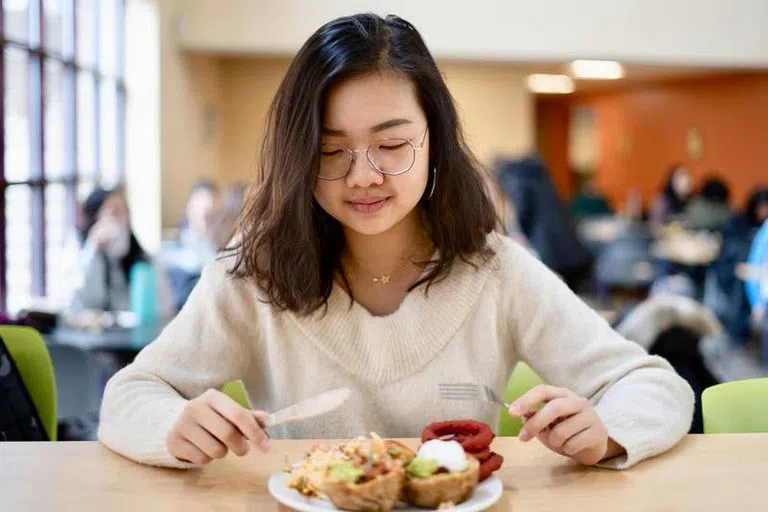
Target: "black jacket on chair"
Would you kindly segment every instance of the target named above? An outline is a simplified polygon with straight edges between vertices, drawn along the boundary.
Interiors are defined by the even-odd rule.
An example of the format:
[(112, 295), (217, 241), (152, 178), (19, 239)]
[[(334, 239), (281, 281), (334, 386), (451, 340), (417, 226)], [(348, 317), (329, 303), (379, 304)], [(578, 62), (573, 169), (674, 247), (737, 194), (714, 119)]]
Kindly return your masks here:
[(585, 273), (591, 265), (591, 255), (578, 239), (565, 206), (561, 202), (551, 181), (544, 163), (537, 158), (530, 157), (515, 161), (503, 161), (498, 164), (498, 181), (515, 208), (521, 230), (544, 263), (551, 269), (565, 278), (567, 282)]
[(701, 400), (701, 395), (706, 388), (721, 383), (718, 379), (714, 376), (706, 366), (699, 348), (699, 335), (683, 327), (675, 326), (661, 333), (649, 350), (650, 354), (660, 356), (667, 359), (681, 377), (685, 379), (693, 389), (696, 397), (696, 404), (690, 433), (703, 433), (703, 422)]
[(36, 407), (29, 394), (25, 384), (11, 355), (1, 337), (0, 340), (0, 442), (9, 441), (48, 441), (48, 436), (39, 417)]

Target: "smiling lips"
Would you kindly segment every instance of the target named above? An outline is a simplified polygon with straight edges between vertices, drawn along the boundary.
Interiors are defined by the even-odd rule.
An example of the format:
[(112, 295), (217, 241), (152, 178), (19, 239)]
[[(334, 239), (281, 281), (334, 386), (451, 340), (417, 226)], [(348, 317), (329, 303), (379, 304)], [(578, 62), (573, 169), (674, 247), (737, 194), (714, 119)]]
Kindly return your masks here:
[(388, 201), (389, 197), (371, 197), (369, 198), (364, 198), (352, 201), (348, 201), (348, 204), (356, 211), (360, 213), (374, 213), (382, 209)]

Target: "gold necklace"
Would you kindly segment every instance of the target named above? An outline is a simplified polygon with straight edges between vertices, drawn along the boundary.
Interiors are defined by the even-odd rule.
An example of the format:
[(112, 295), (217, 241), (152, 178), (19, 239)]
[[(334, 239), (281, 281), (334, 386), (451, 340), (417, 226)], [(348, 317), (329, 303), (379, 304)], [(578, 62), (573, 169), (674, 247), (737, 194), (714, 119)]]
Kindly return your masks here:
[(373, 283), (385, 285), (390, 283), (392, 279), (393, 275), (398, 274), (407, 264), (412, 262), (410, 258), (408, 258), (399, 266), (392, 272), (388, 274), (375, 275), (370, 279)]
[[(352, 266), (364, 271), (362, 272), (369, 274), (372, 283), (383, 285), (391, 284), (393, 278), (397, 275), (410, 263), (415, 265), (414, 259), (411, 257), (405, 259), (399, 266), (389, 273), (381, 274), (374, 274), (363, 269), (357, 264), (353, 264)], [(420, 251), (416, 251), (415, 256)]]

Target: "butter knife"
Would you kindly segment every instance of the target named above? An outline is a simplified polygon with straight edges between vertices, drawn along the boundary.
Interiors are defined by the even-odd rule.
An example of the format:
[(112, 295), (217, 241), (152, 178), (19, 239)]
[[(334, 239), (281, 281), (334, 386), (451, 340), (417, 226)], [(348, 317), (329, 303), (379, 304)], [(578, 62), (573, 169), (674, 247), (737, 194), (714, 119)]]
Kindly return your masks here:
[(288, 422), (322, 415), (334, 410), (342, 405), (350, 397), (351, 393), (350, 389), (346, 388), (337, 388), (337, 389), (319, 394), (300, 401), (292, 405), (272, 413), (269, 417), (261, 421), (263, 427), (269, 427)]

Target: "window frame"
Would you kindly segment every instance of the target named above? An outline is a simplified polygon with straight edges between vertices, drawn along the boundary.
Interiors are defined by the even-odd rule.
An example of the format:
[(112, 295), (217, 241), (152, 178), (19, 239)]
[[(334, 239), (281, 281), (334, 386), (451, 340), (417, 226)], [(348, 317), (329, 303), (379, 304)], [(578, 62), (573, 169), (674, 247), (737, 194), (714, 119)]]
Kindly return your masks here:
[[(0, 136), (0, 312), (8, 313), (8, 254), (6, 196), (9, 187), (27, 186), (31, 193), (31, 255), (32, 297), (44, 297), (50, 289), (47, 279), (47, 217), (45, 197), (48, 185), (60, 184), (65, 186), (65, 233), (74, 230), (77, 217), (78, 184), (85, 183), (101, 184), (106, 171), (101, 158), (102, 150), (102, 109), (101, 92), (103, 84), (114, 84), (115, 110), (113, 118), (116, 141), (116, 169), (108, 169), (119, 185), (125, 182), (125, 114), (127, 94), (125, 83), (125, 0), (114, 0), (114, 32), (110, 42), (115, 45), (113, 71), (104, 72), (99, 49), (110, 37), (101, 30), (101, 0), (95, 0), (90, 4), (94, 46), (93, 63), (85, 64), (78, 60), (78, 0), (60, 0), (62, 32), (59, 50), (53, 51), (46, 47), (45, 0), (29, 0), (28, 20), (30, 28), (27, 41), (6, 38), (5, 23), (6, 14), (4, 1), (0, 0), (0, 86), (3, 96), (0, 102), (0, 117), (3, 123)], [(28, 178), (21, 180), (6, 180), (6, 49), (24, 52), (28, 59), (30, 140), (30, 172)], [(47, 178), (45, 150), (48, 134), (46, 130), (46, 65), (47, 61), (56, 61), (61, 67), (63, 120), (57, 120), (63, 127), (64, 169), (59, 169), (56, 177)], [(78, 154), (78, 76), (84, 73), (94, 84), (94, 93), (91, 99), (93, 111), (93, 132), (94, 170), (88, 170), (87, 179), (81, 179), (84, 169), (79, 169)], [(71, 55), (64, 55), (63, 51), (71, 51)]]

